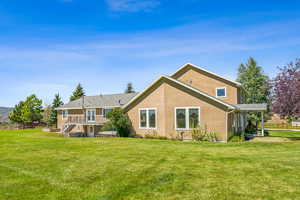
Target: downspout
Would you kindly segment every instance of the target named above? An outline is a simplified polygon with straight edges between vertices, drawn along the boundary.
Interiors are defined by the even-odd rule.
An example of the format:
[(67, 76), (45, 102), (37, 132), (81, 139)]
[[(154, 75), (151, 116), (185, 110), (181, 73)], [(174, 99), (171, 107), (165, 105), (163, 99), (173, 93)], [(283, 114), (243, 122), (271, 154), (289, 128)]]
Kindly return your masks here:
[(228, 115), (236, 110), (231, 110), (230, 112), (226, 112), (226, 142), (228, 142)]

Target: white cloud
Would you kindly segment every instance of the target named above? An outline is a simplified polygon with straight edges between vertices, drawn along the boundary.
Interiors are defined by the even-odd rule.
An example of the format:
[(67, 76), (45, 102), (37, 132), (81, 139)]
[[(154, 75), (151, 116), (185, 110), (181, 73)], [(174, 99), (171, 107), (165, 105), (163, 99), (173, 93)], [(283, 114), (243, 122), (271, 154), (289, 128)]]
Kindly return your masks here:
[(161, 3), (157, 0), (106, 0), (107, 3), (110, 9), (110, 10), (114, 11), (133, 12), (144, 11), (148, 11), (154, 8), (160, 4)]

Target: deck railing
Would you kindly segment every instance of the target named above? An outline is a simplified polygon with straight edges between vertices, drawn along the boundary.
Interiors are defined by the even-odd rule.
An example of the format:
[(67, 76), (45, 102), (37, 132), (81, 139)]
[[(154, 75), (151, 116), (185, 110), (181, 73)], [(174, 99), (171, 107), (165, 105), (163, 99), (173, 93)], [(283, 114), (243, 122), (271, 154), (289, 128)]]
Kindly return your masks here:
[(86, 123), (86, 119), (85, 119), (84, 115), (69, 115), (68, 118), (67, 122), (71, 124), (82, 124)]

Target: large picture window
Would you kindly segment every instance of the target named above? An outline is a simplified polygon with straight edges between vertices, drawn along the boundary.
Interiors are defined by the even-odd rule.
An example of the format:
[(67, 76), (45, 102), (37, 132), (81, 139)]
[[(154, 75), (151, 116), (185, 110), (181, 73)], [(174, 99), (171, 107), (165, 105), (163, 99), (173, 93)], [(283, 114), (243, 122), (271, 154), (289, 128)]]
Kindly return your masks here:
[(155, 129), (156, 127), (156, 114), (157, 116), (156, 109), (154, 108), (144, 108), (139, 110), (140, 128), (149, 129)]
[(200, 108), (198, 107), (181, 107), (179, 108), (175, 108), (175, 121), (176, 129), (181, 130), (196, 128), (199, 124), (199, 118)]

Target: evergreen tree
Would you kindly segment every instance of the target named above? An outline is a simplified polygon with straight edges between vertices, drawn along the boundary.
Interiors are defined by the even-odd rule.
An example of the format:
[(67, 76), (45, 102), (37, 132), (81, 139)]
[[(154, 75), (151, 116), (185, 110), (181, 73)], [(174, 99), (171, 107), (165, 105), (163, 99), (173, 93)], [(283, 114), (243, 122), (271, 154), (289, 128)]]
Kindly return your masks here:
[(59, 94), (55, 94), (55, 96), (52, 103), (51, 108), (51, 112), (49, 122), (50, 125), (54, 125), (53, 124), (57, 125), (57, 110), (54, 110), (57, 108), (62, 105), (63, 105), (63, 102)]
[[(239, 68), (238, 69), (238, 76), (237, 81), (240, 82), (245, 89), (248, 93), (248, 95), (246, 95), (246, 102), (244, 103), (250, 104), (269, 103), (270, 99), (270, 87), (269, 80), (268, 76), (264, 74), (262, 67), (258, 66), (257, 63), (254, 58), (250, 57), (247, 63), (245, 64), (240, 64)], [(258, 122), (261, 118), (260, 113), (252, 113), (247, 116), (249, 120)]]
[(9, 120), (15, 123), (19, 124), (23, 124), (22, 117), (22, 111), (24, 104), (24, 103), (25, 102), (21, 101), (16, 105), (15, 105), (14, 109), (12, 111), (9, 115)]
[(134, 88), (133, 90), (133, 86), (131, 82), (130, 81), (127, 85), (127, 87), (125, 91), (125, 93), (135, 93)]
[(79, 83), (76, 88), (72, 94), (71, 98), (70, 96), (70, 101), (73, 101), (79, 99), (83, 96), (85, 96), (85, 93), (80, 83)]

